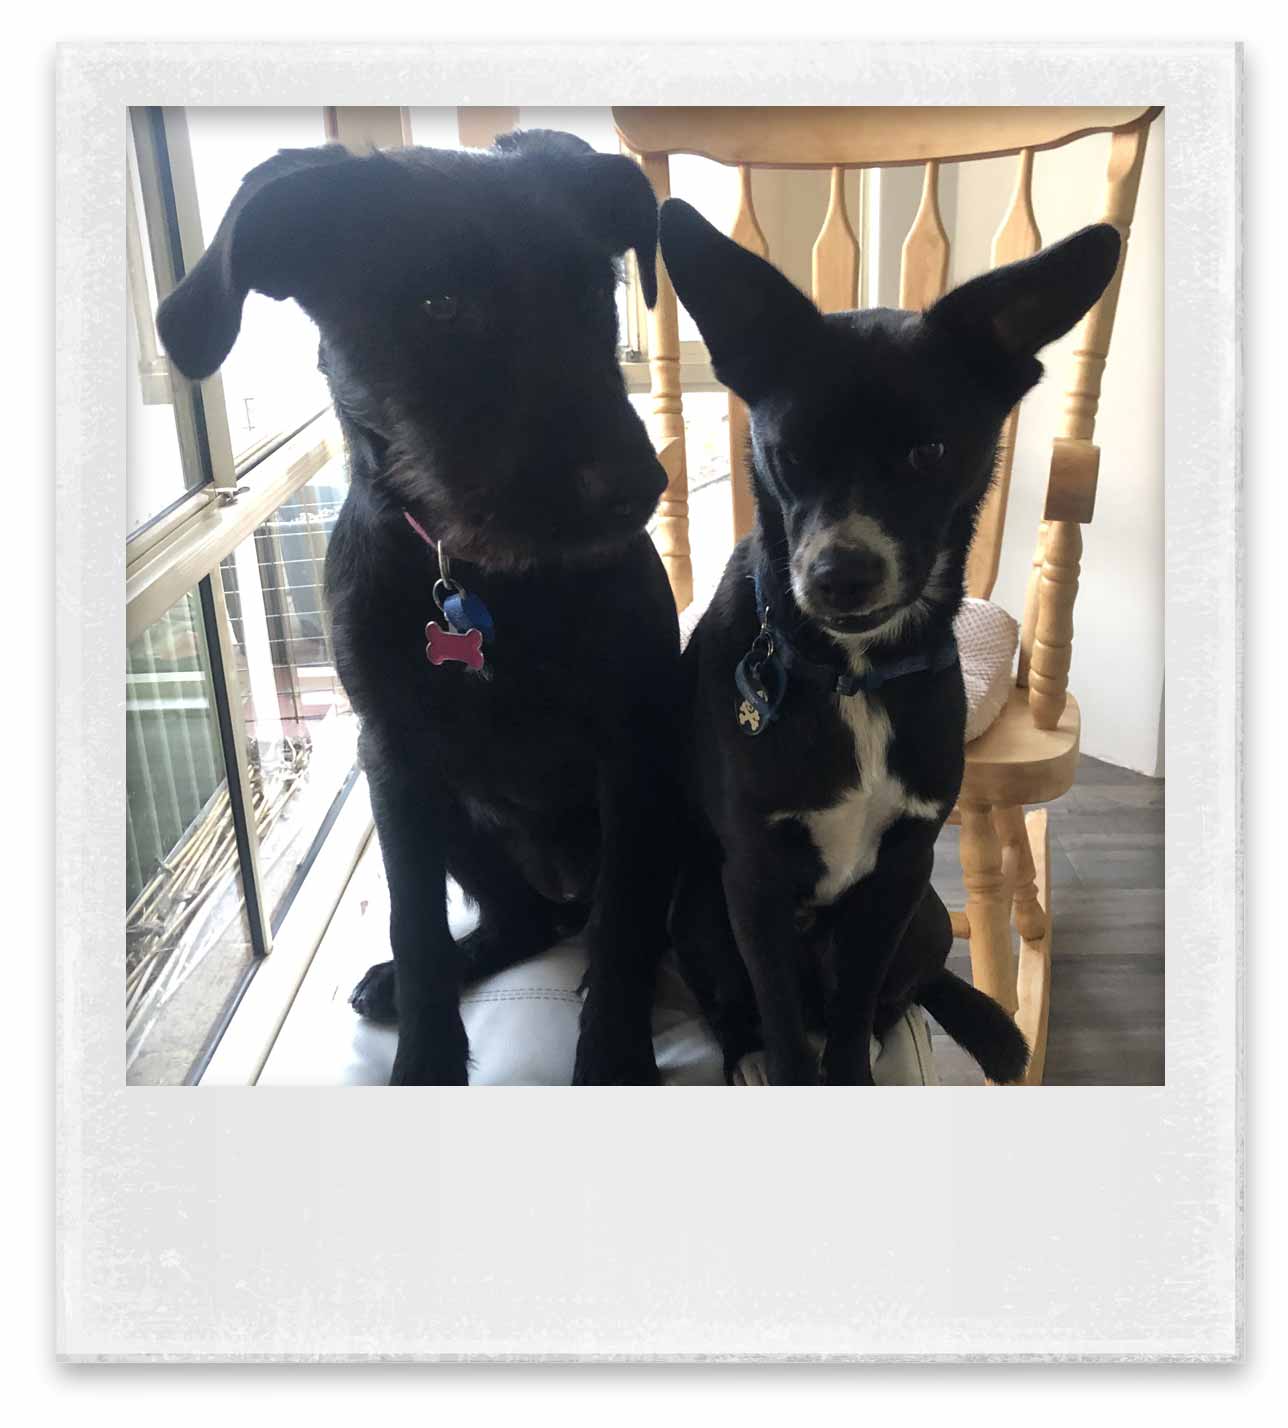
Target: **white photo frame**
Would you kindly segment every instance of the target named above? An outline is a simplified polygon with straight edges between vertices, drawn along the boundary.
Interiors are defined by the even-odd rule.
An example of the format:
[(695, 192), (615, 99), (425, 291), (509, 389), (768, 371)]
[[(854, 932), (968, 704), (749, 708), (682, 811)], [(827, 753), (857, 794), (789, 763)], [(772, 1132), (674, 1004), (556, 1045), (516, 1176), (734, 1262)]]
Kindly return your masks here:
[[(69, 45), (59, 52), (57, 132), (57, 853), (58, 1353), (68, 1361), (1230, 1360), (1242, 1355), (1242, 654), (1240, 550), (1240, 49), (1232, 45), (567, 44), (256, 44)], [(126, 106), (144, 105), (704, 103), (1145, 103), (1166, 105), (1167, 865), (1167, 1083), (1165, 1087), (807, 1094), (780, 1087), (754, 1097), (634, 1090), (127, 1089), (122, 1069), (123, 731), (121, 668), (124, 634)]]

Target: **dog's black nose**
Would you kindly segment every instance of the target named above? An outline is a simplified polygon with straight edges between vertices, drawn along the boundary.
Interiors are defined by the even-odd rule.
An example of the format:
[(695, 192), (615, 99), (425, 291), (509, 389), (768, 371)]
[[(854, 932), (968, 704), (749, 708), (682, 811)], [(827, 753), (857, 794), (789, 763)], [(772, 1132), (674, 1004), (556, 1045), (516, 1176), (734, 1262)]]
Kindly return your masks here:
[(863, 546), (838, 546), (829, 550), (816, 560), (810, 572), (810, 582), (819, 597), (833, 612), (844, 613), (860, 611), (869, 604), (886, 577), (886, 564), (879, 554)]
[(581, 486), (589, 500), (607, 512), (610, 517), (624, 521), (645, 520), (649, 517), (666, 487), (666, 476), (659, 462), (652, 461), (625, 468), (608, 465), (581, 467), (578, 473)]

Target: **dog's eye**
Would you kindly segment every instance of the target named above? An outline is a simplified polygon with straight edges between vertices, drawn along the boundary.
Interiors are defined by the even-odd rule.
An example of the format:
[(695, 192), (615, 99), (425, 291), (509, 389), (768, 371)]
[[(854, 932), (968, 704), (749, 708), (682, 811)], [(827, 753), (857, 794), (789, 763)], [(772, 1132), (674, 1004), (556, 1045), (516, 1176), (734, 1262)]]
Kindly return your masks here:
[(457, 316), (459, 303), (456, 297), (448, 295), (438, 295), (421, 299), (421, 309), (432, 322), (446, 324), (453, 322)]
[(916, 470), (924, 473), (933, 470), (941, 461), (944, 455), (944, 445), (938, 442), (922, 444), (913, 448), (908, 453), (909, 464)]

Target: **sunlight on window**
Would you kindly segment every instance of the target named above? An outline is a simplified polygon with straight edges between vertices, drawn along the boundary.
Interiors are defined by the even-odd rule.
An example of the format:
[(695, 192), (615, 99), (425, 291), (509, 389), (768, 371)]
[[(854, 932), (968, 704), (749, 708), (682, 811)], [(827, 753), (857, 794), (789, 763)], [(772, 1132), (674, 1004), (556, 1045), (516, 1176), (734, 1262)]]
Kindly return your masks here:
[[(221, 370), (234, 458), (241, 461), (262, 443), (302, 423), (329, 402), (325, 382), (316, 370), (318, 333), (310, 319), (291, 301), (278, 302), (254, 292), (246, 300), (239, 339)], [(209, 244), (245, 173), (283, 148), (315, 147), (326, 142), (321, 107), (306, 109), (189, 108), (187, 116), (203, 236)]]
[(210, 665), (199, 598), (193, 590), (142, 633), (128, 648), (126, 679), (127, 788), (126, 807), (127, 891), (126, 934), (126, 1073), (129, 1084), (181, 1084), (253, 957)]
[(175, 421), (173, 390), (155, 326), (157, 295), (151, 244), (153, 236), (148, 229), (140, 182), (134, 136), (131, 129), (127, 163), (126, 283), (130, 317), (126, 329), (127, 365), (126, 451), (127, 455), (126, 534), (131, 535), (163, 512), (200, 479), (198, 470), (185, 470)]
[(316, 835), (356, 760), (357, 725), (333, 664), (325, 605), (324, 572), (327, 546), (349, 486), (344, 461), (338, 457), (295, 493), (225, 559), (221, 566), (244, 714), (247, 747), (260, 839), (259, 870), (264, 904), (271, 921), (281, 914)]

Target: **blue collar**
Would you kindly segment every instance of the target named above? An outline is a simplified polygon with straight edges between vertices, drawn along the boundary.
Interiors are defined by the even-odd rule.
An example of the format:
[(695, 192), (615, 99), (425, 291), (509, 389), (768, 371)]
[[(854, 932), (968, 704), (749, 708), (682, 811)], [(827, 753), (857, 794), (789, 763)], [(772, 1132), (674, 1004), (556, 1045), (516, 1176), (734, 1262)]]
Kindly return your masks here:
[(857, 675), (846, 665), (819, 662), (803, 656), (770, 617), (758, 570), (753, 577), (760, 629), (751, 647), (737, 667), (735, 679), (741, 701), (736, 714), (741, 728), (750, 735), (759, 734), (775, 718), (787, 690), (789, 674), (843, 696), (874, 691), (893, 680), (914, 673), (943, 671), (958, 662), (958, 647), (953, 633), (937, 648), (896, 659), (872, 661), (867, 669)]

